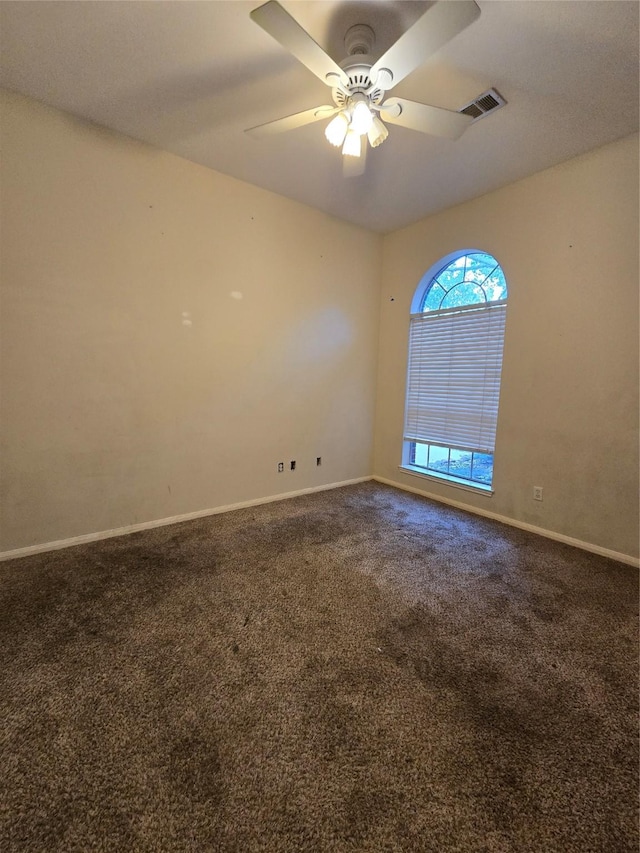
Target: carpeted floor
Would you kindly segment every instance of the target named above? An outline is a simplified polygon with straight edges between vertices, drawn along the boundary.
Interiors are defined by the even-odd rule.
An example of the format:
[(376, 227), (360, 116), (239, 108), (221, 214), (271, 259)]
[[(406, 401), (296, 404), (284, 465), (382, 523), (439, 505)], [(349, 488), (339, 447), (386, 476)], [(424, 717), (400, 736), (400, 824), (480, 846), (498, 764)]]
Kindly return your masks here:
[(637, 850), (637, 570), (377, 484), (363, 484), (1, 564), (1, 619), (0, 847), (4, 853), (215, 851), (219, 853), (356, 853), (449, 853), (622, 853)]

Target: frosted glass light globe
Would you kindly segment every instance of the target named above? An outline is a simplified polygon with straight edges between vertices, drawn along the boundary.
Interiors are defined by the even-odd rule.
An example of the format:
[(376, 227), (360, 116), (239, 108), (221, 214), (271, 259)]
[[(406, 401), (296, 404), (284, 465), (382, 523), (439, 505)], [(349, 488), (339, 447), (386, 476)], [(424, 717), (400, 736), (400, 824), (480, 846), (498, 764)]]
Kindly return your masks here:
[(350, 129), (359, 135), (367, 134), (373, 122), (373, 117), (369, 108), (365, 102), (361, 101), (355, 105), (352, 114), (352, 118), (350, 126)]
[(350, 128), (347, 133), (342, 151), (343, 155), (357, 157), (361, 157), (361, 138), (359, 134)]
[(330, 144), (339, 147), (344, 141), (349, 125), (349, 118), (345, 112), (339, 112), (332, 120), (325, 129), (325, 135)]
[(388, 136), (388, 130), (387, 128), (378, 116), (374, 116), (372, 122), (371, 126), (368, 132), (368, 138), (372, 148), (374, 148), (381, 144)]

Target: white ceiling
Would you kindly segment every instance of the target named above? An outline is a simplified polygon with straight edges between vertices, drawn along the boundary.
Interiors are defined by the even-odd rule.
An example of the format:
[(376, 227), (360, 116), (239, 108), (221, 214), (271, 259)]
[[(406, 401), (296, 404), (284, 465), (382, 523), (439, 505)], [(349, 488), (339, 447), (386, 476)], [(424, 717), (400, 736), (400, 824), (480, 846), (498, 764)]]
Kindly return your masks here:
[[(343, 178), (340, 152), (324, 140), (324, 121), (259, 141), (244, 134), (246, 128), (331, 101), (329, 89), (248, 17), (261, 0), (169, 0), (113, 2), (4, 2), (0, 2), (1, 85), (235, 177), (299, 201), (343, 219), (380, 232), (393, 230), (638, 130), (638, 40), (639, 4), (633, 0), (480, 0), (481, 17), (394, 88), (392, 94), (456, 111), (491, 86), (497, 89), (509, 105), (475, 123), (455, 143), (391, 125), (388, 141), (369, 152), (366, 173), (358, 178)], [(377, 35), (375, 54), (380, 55), (430, 4), (423, 2), (350, 2), (282, 0), (282, 4), (338, 62), (344, 58), (343, 34), (354, 23), (368, 23)]]

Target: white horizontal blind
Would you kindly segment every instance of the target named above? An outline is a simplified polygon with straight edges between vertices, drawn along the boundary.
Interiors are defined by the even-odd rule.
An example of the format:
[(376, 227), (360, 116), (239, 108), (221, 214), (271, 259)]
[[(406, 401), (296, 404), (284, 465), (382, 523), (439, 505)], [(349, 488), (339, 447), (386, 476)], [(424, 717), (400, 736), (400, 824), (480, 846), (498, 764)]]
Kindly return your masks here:
[(411, 317), (405, 440), (430, 442), (465, 450), (494, 453), (499, 398), (506, 310), (506, 303), (495, 303), (456, 311), (446, 310), (415, 315)]

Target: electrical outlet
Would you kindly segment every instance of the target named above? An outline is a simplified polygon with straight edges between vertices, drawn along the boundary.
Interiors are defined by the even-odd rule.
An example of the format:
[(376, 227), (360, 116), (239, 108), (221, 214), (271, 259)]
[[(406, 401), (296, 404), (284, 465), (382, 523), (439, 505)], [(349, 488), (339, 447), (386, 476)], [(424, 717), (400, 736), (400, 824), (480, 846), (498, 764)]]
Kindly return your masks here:
[(296, 469), (296, 461), (294, 460), (293, 459), (290, 463), (290, 470), (293, 471)]
[(283, 462), (279, 462), (278, 464), (278, 468), (277, 469), (279, 473), (282, 473), (284, 470), (284, 464)]
[(533, 489), (533, 499), (537, 501), (543, 501), (543, 487), (538, 486), (534, 486)]

